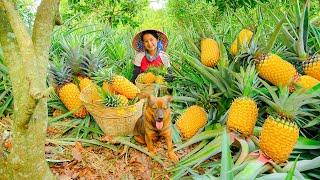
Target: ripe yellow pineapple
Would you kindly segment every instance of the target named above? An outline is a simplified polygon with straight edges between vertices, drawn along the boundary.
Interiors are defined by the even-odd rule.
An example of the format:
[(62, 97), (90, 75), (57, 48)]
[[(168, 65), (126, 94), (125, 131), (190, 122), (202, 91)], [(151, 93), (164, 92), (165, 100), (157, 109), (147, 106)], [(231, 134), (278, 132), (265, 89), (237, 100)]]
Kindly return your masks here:
[(209, 38), (204, 38), (206, 39), (202, 39), (200, 43), (201, 48), (201, 52), (200, 57), (202, 64), (209, 67), (214, 67), (217, 63), (220, 57), (220, 51), (218, 43), (214, 40)]
[(227, 120), (227, 128), (232, 131), (239, 132), (242, 136), (247, 137), (252, 135), (257, 119), (258, 114), (258, 110), (257, 103), (250, 97), (253, 97), (252, 89), (258, 86), (257, 81), (257, 74), (254, 66), (248, 66), (245, 72), (241, 66), (240, 72), (235, 74), (234, 74), (239, 91), (243, 96), (234, 99), (229, 109)]
[(112, 89), (113, 89), (118, 93), (125, 96), (129, 99), (132, 99), (136, 97), (136, 95), (141, 91), (136, 86), (123, 76), (119, 75), (114, 75), (112, 76), (111, 85)]
[(81, 91), (92, 84), (93, 84), (93, 81), (87, 77), (78, 76), (79, 84), (80, 91)]
[(186, 110), (179, 118), (176, 123), (176, 125), (178, 128), (181, 134), (184, 138), (190, 138), (196, 134), (199, 130), (201, 128), (207, 123), (207, 114), (203, 108), (199, 106), (194, 105), (186, 109)]
[(231, 46), (231, 53), (234, 57), (238, 52), (238, 47), (242, 48), (246, 46), (250, 41), (253, 35), (253, 32), (250, 30), (246, 28), (242, 30), (241, 30), (238, 36), (233, 42)]
[(118, 103), (118, 107), (123, 107), (128, 106), (128, 102), (129, 102), (127, 98), (125, 96), (121, 95), (116, 95), (114, 96), (118, 99), (119, 105)]
[(115, 94), (115, 91), (107, 81), (104, 81), (102, 87), (104, 91), (106, 91), (111, 94)]
[(273, 117), (269, 116), (266, 120), (262, 128), (261, 134), (260, 137), (260, 147), (263, 153), (267, 155), (270, 158), (279, 163), (287, 161), (287, 160), (291, 153), (296, 143), (299, 136), (299, 129), (296, 124), (284, 120), (274, 119)]
[(300, 76), (297, 81), (296, 83), (303, 88), (306, 89), (312, 88), (314, 86), (320, 83), (320, 81), (312, 77), (307, 75), (302, 75), (304, 76)]
[(258, 108), (256, 102), (250, 98), (245, 97), (242, 97), (235, 99), (232, 103), (231, 107), (230, 107), (228, 116), (227, 121), (227, 125), (228, 129), (239, 132), (244, 136), (246, 137), (252, 135), (257, 119), (258, 113)]
[(304, 62), (303, 62), (302, 66), (304, 70), (305, 73), (310, 76), (315, 78), (316, 79), (320, 81), (320, 55), (318, 54), (314, 54), (316, 55), (311, 56)]
[(75, 84), (71, 82), (72, 80), (72, 76), (71, 69), (69, 65), (65, 63), (60, 63), (62, 64), (57, 64), (55, 65), (51, 64), (50, 69), (50, 71), (56, 84), (57, 84), (57, 91), (60, 98), (63, 103), (69, 111), (73, 111), (77, 109), (79, 109), (72, 114), (76, 117), (81, 118), (85, 117), (88, 113), (84, 106), (83, 105), (80, 99), (80, 92), (79, 88)]
[(148, 72), (146, 73), (145, 73), (142, 80), (143, 84), (150, 84), (155, 82), (156, 78), (156, 77), (152, 72)]
[(160, 85), (165, 83), (164, 77), (160, 75), (156, 76), (155, 84), (156, 82), (156, 84), (160, 84)]
[(255, 61), (256, 63), (256, 68), (259, 74), (259, 76), (277, 86), (287, 86), (291, 84), (292, 83), (297, 72), (294, 66), (277, 55), (275, 54), (263, 54), (261, 55), (256, 57)]
[(136, 82), (139, 83), (143, 84), (144, 83), (143, 79), (144, 80), (145, 73), (140, 73), (136, 79)]

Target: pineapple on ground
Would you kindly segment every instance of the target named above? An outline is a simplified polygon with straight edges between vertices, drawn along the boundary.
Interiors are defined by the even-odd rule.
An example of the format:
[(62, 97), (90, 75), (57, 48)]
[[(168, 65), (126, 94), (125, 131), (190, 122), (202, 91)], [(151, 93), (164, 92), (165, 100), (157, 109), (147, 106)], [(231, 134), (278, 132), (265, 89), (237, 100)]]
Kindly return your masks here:
[(257, 119), (258, 113), (258, 109), (257, 104), (253, 98), (252, 89), (258, 85), (256, 82), (257, 78), (257, 74), (253, 66), (248, 66), (245, 72), (241, 67), (241, 71), (235, 75), (236, 77), (236, 82), (241, 92), (242, 96), (234, 99), (230, 107), (227, 119), (227, 125), (228, 129), (234, 131), (239, 132), (242, 136), (247, 137), (252, 135)]
[(72, 82), (72, 77), (71, 68), (69, 64), (63, 62), (61, 63), (51, 64), (50, 69), (51, 74), (55, 83), (57, 86), (57, 91), (60, 98), (63, 103), (69, 111), (73, 111), (77, 109), (79, 109), (72, 114), (76, 117), (81, 118), (85, 117), (88, 113), (84, 106), (83, 105), (80, 99), (80, 91), (78, 87), (73, 83)]
[(176, 125), (179, 130), (181, 134), (184, 138), (190, 138), (196, 134), (199, 130), (201, 128), (207, 123), (208, 116), (206, 112), (202, 107), (195, 105), (194, 105), (190, 107), (186, 109), (186, 110), (179, 118), (176, 122)]
[(238, 48), (240, 49), (244, 47), (248, 46), (248, 44), (250, 41), (253, 35), (253, 32), (247, 28), (246, 28), (242, 30), (241, 30), (238, 36), (233, 42), (231, 46), (231, 50), (230, 50), (232, 55), (234, 56), (237, 55), (238, 51), (239, 51)]
[(213, 39), (207, 38), (203, 38), (200, 43), (201, 49), (200, 58), (203, 65), (210, 67), (214, 67), (217, 63), (220, 57), (220, 51), (218, 43)]

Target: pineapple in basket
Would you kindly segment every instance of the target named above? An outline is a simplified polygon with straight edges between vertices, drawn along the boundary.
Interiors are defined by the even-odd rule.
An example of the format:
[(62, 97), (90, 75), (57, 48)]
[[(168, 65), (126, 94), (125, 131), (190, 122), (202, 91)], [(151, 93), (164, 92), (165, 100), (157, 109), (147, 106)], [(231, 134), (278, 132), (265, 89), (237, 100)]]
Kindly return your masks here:
[(107, 88), (103, 88), (107, 90), (108, 90), (110, 88), (113, 92), (124, 96), (129, 99), (134, 99), (140, 91), (138, 87), (137, 87), (131, 82), (126, 78), (124, 76), (113, 73), (111, 68), (107, 69), (103, 69), (98, 72), (96, 76), (99, 78), (99, 81), (102, 81), (109, 86), (108, 89)]
[(88, 113), (87, 111), (83, 105), (80, 99), (80, 91), (78, 87), (72, 81), (72, 77), (71, 68), (69, 64), (62, 61), (61, 63), (55, 62), (57, 63), (51, 63), (50, 66), (49, 70), (53, 80), (54, 80), (55, 85), (57, 85), (57, 93), (63, 103), (69, 111), (72, 111), (77, 110), (72, 114), (76, 117), (81, 118), (85, 117)]
[(138, 83), (145, 84), (155, 84), (153, 83), (159, 84), (163, 84), (165, 83), (164, 78), (165, 73), (166, 75), (166, 69), (163, 67), (149, 67), (147, 71), (138, 75), (136, 82)]
[(101, 98), (102, 103), (106, 106), (109, 107), (123, 107), (128, 106), (129, 100), (125, 96), (121, 95), (111, 94), (107, 91), (106, 92), (103, 88), (99, 88), (98, 90)]

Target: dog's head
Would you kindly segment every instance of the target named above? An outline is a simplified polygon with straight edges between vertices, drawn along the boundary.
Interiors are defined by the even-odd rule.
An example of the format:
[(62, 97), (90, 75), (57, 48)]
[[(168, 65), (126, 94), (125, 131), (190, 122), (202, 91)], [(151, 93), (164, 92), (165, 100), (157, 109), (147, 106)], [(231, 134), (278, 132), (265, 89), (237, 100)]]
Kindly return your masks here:
[(163, 127), (165, 123), (169, 123), (170, 121), (170, 103), (172, 100), (172, 96), (154, 97), (156, 96), (150, 95), (146, 95), (147, 99), (146, 114), (148, 120), (152, 120), (154, 122), (150, 122), (158, 129), (161, 130)]

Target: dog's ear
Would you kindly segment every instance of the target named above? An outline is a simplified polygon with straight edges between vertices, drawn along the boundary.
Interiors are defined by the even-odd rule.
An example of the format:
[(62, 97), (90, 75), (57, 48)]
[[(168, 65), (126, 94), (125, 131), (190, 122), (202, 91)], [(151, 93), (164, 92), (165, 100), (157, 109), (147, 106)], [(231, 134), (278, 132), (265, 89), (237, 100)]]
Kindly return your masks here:
[(137, 97), (140, 99), (148, 98), (149, 100), (150, 94), (143, 92), (141, 92), (137, 94)]
[(165, 98), (167, 102), (171, 102), (173, 99), (173, 97), (169, 95), (166, 95)]

